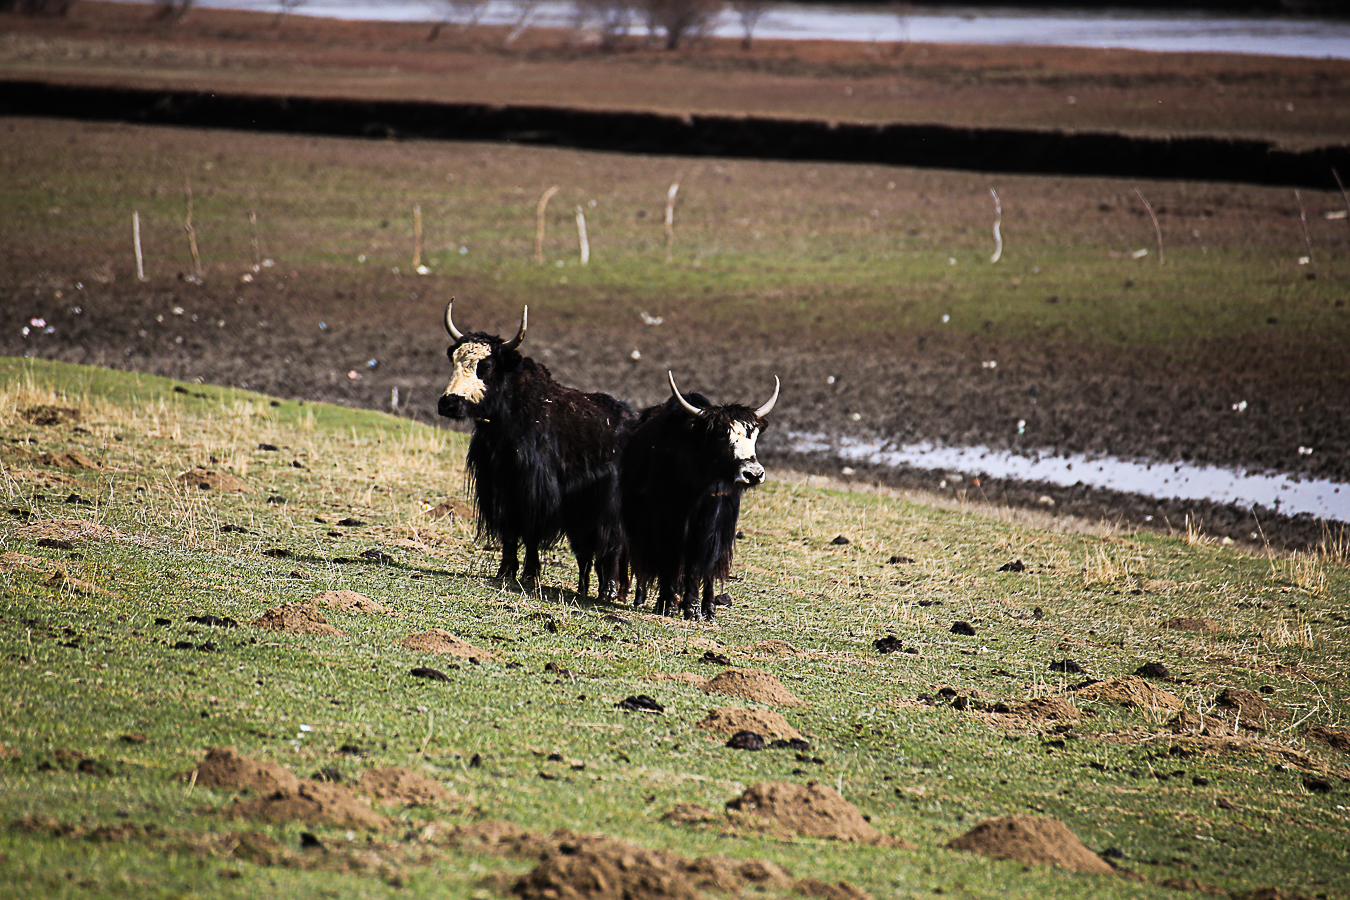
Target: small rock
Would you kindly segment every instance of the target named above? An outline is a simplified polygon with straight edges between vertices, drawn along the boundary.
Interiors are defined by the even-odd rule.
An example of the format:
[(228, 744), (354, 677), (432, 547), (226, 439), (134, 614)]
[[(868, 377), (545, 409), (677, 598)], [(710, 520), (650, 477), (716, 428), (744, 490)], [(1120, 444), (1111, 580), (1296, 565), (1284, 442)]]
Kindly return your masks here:
[(1061, 672), (1071, 674), (1083, 673), (1083, 668), (1075, 661), (1067, 658), (1059, 661), (1052, 661), (1049, 665), (1049, 671), (1056, 672)]
[(1145, 678), (1166, 679), (1170, 678), (1170, 672), (1166, 666), (1160, 663), (1151, 662), (1140, 666), (1134, 673), (1137, 677)]
[(833, 545), (847, 545), (851, 543), (850, 539), (841, 534), (837, 536), (829, 542)]
[(1022, 560), (1018, 559), (1005, 564), (998, 569), (999, 572), (1010, 572), (1019, 573), (1024, 571), (1026, 567)]
[(430, 667), (416, 667), (409, 672), (413, 677), (442, 682), (448, 682), (450, 679), (444, 672)]
[(974, 636), (976, 633), (974, 628), (969, 622), (963, 621), (956, 621), (950, 629), (952, 634), (967, 636)]
[(649, 696), (645, 695), (636, 695), (628, 697), (616, 704), (616, 708), (628, 711), (635, 711), (663, 713), (665, 707)]
[(766, 745), (762, 736), (755, 732), (744, 730), (736, 733), (728, 740), (726, 746), (733, 749), (754, 751), (763, 750)]

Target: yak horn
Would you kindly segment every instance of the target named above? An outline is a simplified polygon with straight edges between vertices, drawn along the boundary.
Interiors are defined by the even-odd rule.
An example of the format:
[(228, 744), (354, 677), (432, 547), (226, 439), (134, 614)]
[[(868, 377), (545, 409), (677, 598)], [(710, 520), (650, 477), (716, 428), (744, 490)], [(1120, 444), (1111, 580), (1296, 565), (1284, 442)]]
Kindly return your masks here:
[(452, 317), (452, 307), (454, 298), (452, 297), (448, 303), (445, 313), (445, 325), (448, 332), (455, 341), (461, 340), (463, 335), (454, 325)]
[(696, 417), (705, 417), (706, 411), (692, 404), (686, 400), (679, 390), (673, 376), (673, 372), (668, 371), (668, 375), (671, 388), (674, 396), (685, 410)]
[(778, 399), (781, 385), (779, 378), (775, 375), (775, 391), (769, 400), (762, 406), (756, 410), (756, 416), (762, 418), (772, 411)]
[(502, 349), (511, 350), (516, 349), (522, 342), (527, 328), (528, 310), (528, 305), (525, 305), (523, 310), (521, 323), (517, 334), (514, 338), (504, 344)]

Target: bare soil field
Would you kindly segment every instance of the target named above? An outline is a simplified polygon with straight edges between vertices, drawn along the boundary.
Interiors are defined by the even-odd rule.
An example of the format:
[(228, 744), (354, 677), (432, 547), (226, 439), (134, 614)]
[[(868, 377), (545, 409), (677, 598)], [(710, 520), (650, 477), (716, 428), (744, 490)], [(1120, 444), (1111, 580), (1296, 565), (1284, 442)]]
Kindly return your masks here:
[[(1031, 48), (976, 48), (757, 42), (752, 51), (713, 42), (672, 54), (639, 46), (603, 55), (571, 34), (531, 32), (508, 49), (493, 29), (446, 30), (429, 42), (429, 26), (357, 23), (198, 10), (173, 27), (152, 23), (148, 7), (81, 2), (66, 21), (0, 17), (0, 76), (67, 83), (199, 88), (283, 94), (576, 105), (591, 108), (734, 112), (816, 118), (1257, 137), (1293, 147), (1342, 146), (1350, 139), (1350, 64), (1332, 61)], [(857, 420), (896, 438), (1015, 447), (1006, 423), (1033, 416), (1042, 445), (1054, 450), (1273, 469), (1350, 482), (1350, 365), (1346, 351), (1349, 230), (1315, 215), (1340, 203), (1340, 194), (1306, 192), (1321, 256), (1317, 318), (1309, 328), (1286, 329), (1279, 305), (1302, 281), (1271, 275), (1271, 315), (1242, 334), (1197, 334), (1150, 346), (992, 318), (967, 330), (832, 321), (836, 298), (786, 289), (784, 302), (746, 320), (734, 293), (686, 297), (661, 328), (648, 328), (631, 313), (635, 298), (621, 289), (578, 292), (554, 315), (536, 316), (530, 341), (561, 381), (646, 403), (658, 401), (666, 367), (697, 373), (725, 399), (762, 398), (778, 373), (785, 385), (775, 429), (848, 433)], [(8, 227), (0, 233), (8, 258), (0, 275), (0, 350), (255, 388), (274, 395), (386, 408), (399, 387), (401, 412), (430, 420), (445, 371), (439, 313), (451, 292), (474, 303), (470, 328), (511, 329), (523, 301), (549, 312), (519, 286), (502, 287), (480, 273), (394, 288), (373, 272), (331, 269), (314, 278), (264, 270), (248, 288), (216, 276), (199, 285), (127, 278), (124, 255), (112, 266), (108, 246), (45, 239)], [(152, 146), (162, 156), (284, 158), (321, 172), (336, 153), (355, 168), (393, 152), (412, 173), (446, 165), (531, 185), (569, 178), (622, 183), (640, 170), (670, 173), (668, 160), (474, 145), (390, 144), (12, 119), (1, 124), (0, 157), (77, 146), (107, 162), (110, 180), (139, 178), (138, 150)], [(1051, 496), (1058, 511), (1174, 530), (1195, 513), (1212, 533), (1306, 547), (1323, 537), (1322, 523), (1248, 510), (985, 479), (973, 498), (1027, 505)], [(1168, 227), (1218, 242), (1239, 232), (1250, 246), (1303, 242), (1293, 192), (1203, 183), (1149, 188)], [(1124, 184), (1020, 179), (1022, 227), (1050, 217), (1084, 232), (1103, 232), (1132, 202)], [(843, 167), (746, 166), (735, 191), (782, 199), (788, 186), (815, 191), (805, 206), (855, 190), (862, 175)], [(924, 218), (917, 226), (938, 235), (969, 212), (930, 198), (960, 195), (987, 204), (986, 189), (959, 175), (927, 171), (901, 189)], [(877, 471), (855, 477), (935, 489), (941, 473)], [(838, 474), (831, 463), (788, 455), (771, 433), (765, 450), (781, 463)], [(711, 198), (734, 177), (713, 160), (705, 164)], [(1088, 299), (1055, 294), (1042, 297), (1047, 309)], [(1126, 297), (1137, 279), (1129, 276), (1103, 290)], [(53, 330), (21, 333), (19, 326), (36, 315)], [(1128, 211), (1143, 235), (1150, 228), (1141, 208)], [(653, 201), (642, 226), (654, 228), (661, 211)], [(1233, 403), (1250, 397), (1250, 415), (1232, 415)]]

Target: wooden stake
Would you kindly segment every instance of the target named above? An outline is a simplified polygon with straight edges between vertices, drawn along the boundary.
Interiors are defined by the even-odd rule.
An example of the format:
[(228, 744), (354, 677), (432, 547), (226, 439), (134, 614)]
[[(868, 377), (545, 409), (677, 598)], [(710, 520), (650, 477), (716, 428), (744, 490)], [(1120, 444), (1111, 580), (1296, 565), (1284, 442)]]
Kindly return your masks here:
[(1347, 212), (1347, 224), (1350, 224), (1350, 194), (1342, 182), (1337, 170), (1333, 167), (1331, 171), (1343, 196)]
[(201, 262), (196, 240), (194, 228), (192, 224), (193, 202), (193, 197), (189, 179), (186, 173), (184, 178), (186, 201), (186, 214), (184, 227), (188, 237), (189, 245), (194, 264), (194, 275), (197, 282), (202, 281), (202, 273)]
[(666, 239), (666, 263), (672, 262), (674, 237), (673, 223), (674, 209), (676, 197), (679, 187), (679, 181), (677, 180), (669, 187), (664, 223)]
[(558, 192), (559, 188), (555, 185), (547, 189), (543, 194), (537, 204), (536, 220), (535, 257), (536, 264), (544, 264), (543, 245), (545, 230), (545, 209), (550, 199)]
[(1163, 263), (1163, 243), (1162, 236), (1158, 220), (1152, 209), (1150, 204), (1139, 189), (1135, 187), (1135, 192), (1143, 204), (1154, 226), (1158, 252), (1158, 261), (1160, 265)]
[(576, 206), (575, 209), (579, 243), (580, 260), (580, 264), (584, 266), (588, 265), (589, 257), (589, 247), (584, 214), (581, 206)]
[(993, 226), (993, 234), (996, 245), (995, 250), (990, 259), (991, 264), (998, 262), (1001, 257), (1003, 246), (1000, 230), (1001, 220), (1001, 205), (996, 191), (990, 187), (990, 193), (993, 199), (996, 214)]
[(253, 257), (253, 263), (252, 270), (256, 273), (261, 271), (261, 262), (260, 249), (257, 232), (257, 219), (255, 211), (250, 210), (248, 214), (250, 223), (251, 233), (251, 241)]
[(148, 280), (144, 274), (142, 250), (139, 217), (138, 211), (133, 211), (133, 238), (138, 282), (145, 282)]
[(1307, 221), (1306, 212), (1301, 200), (1300, 190), (1295, 189), (1296, 202), (1298, 203), (1301, 223), (1307, 249), (1307, 265), (1313, 265), (1313, 252), (1310, 235), (1308, 228)]
[(420, 208), (420, 204), (415, 204), (413, 209), (414, 227), (414, 251), (412, 263), (412, 267), (415, 273), (420, 269), (423, 244), (423, 239), (422, 218)]

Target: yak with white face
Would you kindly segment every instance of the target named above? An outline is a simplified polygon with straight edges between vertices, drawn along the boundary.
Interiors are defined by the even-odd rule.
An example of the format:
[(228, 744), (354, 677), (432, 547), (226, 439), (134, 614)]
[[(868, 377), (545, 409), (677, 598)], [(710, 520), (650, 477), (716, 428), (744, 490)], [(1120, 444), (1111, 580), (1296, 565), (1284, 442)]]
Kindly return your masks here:
[(660, 614), (675, 614), (677, 592), (684, 616), (711, 621), (714, 616), (713, 580), (725, 580), (730, 573), (741, 498), (744, 490), (762, 483), (766, 473), (756, 456), (756, 442), (766, 425), (764, 418), (779, 399), (778, 379), (772, 397), (758, 409), (736, 404), (715, 406), (699, 393), (681, 394), (671, 373), (669, 378), (672, 395), (664, 404), (644, 410), (624, 450), (621, 465), (621, 507), (630, 560), (637, 589), (636, 602), (641, 605), (652, 582), (657, 584), (656, 611)]
[(509, 340), (481, 332), (463, 333), (453, 324), (452, 300), (445, 311), (445, 326), (454, 343), (447, 352), (453, 368), (451, 380), (437, 405), (441, 417), (473, 420), (474, 428), (466, 457), (466, 466), (472, 485), (480, 535), (501, 541), (503, 550), (497, 578), (516, 579), (519, 571), (518, 547), (525, 545), (525, 568), (520, 580), (530, 588), (538, 585), (541, 567), (540, 554), (566, 535), (580, 570), (577, 592), (586, 596), (593, 563), (598, 577), (600, 597), (627, 592), (627, 574), (618, 504), (618, 462), (622, 443), (636, 415), (630, 406), (604, 393), (584, 393), (554, 382), (546, 367), (517, 352), (526, 332), (528, 311), (526, 306), (517, 335)]

